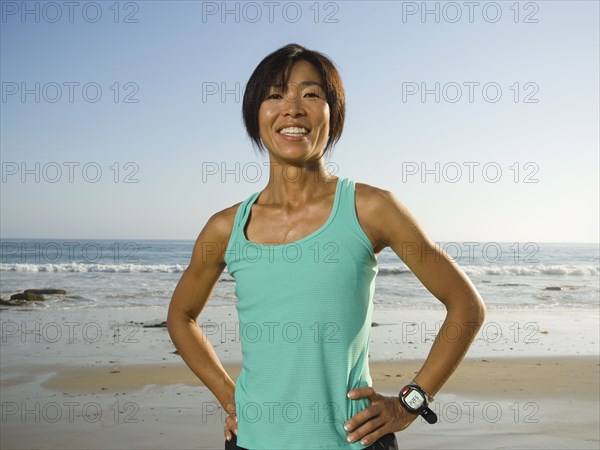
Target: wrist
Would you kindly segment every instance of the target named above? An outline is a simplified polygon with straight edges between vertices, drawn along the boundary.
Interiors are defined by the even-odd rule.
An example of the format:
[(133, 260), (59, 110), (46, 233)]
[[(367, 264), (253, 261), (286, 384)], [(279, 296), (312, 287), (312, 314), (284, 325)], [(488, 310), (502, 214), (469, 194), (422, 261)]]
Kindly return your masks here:
[(407, 412), (417, 415), (421, 415), (428, 423), (433, 424), (437, 422), (437, 415), (429, 407), (428, 397), (432, 398), (414, 381), (405, 386), (400, 392), (398, 396), (401, 404)]
[(426, 395), (427, 401), (428, 404), (433, 403), (434, 399), (433, 395), (430, 394), (428, 390), (427, 390), (413, 379), (407, 384), (411, 386), (416, 386), (420, 388)]
[(233, 404), (235, 405), (235, 386), (229, 386), (225, 389), (224, 393), (222, 393), (218, 396), (219, 404), (220, 402), (222, 408), (225, 409), (230, 405)]

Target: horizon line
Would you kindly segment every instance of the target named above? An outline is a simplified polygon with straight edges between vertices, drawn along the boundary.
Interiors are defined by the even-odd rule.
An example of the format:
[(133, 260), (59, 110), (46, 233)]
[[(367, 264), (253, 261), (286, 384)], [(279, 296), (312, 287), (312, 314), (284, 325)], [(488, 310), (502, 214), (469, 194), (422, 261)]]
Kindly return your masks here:
[[(67, 238), (45, 237), (0, 237), (0, 241), (9, 240), (44, 240), (48, 241), (57, 240), (74, 241), (78, 240), (95, 241), (178, 241), (195, 242), (196, 238), (192, 239), (174, 238), (93, 238)], [(441, 240), (439, 241), (433, 240), (433, 242), (475, 242), (479, 243), (484, 242), (507, 243), (513, 243), (518, 242), (522, 243), (551, 244), (577, 244), (600, 245), (600, 241), (590, 242), (577, 241), (569, 242), (545, 241), (519, 240)]]

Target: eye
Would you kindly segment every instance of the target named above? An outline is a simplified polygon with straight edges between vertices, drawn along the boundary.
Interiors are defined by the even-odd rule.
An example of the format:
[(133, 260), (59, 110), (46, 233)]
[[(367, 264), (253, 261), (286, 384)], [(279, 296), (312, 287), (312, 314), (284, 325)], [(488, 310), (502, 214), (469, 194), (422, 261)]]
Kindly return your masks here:
[(314, 98), (320, 98), (319, 94), (315, 92), (310, 92), (304, 95), (309, 96), (310, 96)]
[(265, 98), (268, 100), (272, 100), (278, 98), (282, 98), (280, 94), (274, 93), (270, 95)]

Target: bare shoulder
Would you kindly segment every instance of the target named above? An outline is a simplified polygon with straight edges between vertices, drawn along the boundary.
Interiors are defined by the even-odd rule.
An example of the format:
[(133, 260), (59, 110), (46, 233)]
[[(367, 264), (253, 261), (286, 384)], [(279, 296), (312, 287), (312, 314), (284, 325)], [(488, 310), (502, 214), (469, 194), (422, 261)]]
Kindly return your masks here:
[(235, 217), (237, 211), (242, 202), (239, 202), (233, 205), (216, 212), (209, 218), (205, 227), (212, 234), (219, 237), (223, 240), (228, 241), (230, 235), (232, 230)]
[(356, 189), (355, 200), (358, 219), (361, 226), (373, 244), (375, 253), (379, 252), (390, 245), (388, 233), (387, 232), (391, 226), (404, 228), (415, 224), (414, 218), (406, 207), (393, 192), (374, 186), (365, 183), (355, 182)]
[(192, 258), (192, 264), (200, 258), (204, 261), (209, 261), (213, 263), (224, 265), (225, 251), (229, 242), (237, 210), (242, 202), (239, 202), (216, 212), (210, 216), (198, 237), (194, 248), (194, 252)]

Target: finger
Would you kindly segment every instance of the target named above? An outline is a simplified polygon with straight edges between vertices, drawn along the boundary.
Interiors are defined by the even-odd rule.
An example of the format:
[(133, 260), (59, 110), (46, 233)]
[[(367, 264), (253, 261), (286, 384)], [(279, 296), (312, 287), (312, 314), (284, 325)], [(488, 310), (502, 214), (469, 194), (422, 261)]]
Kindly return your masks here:
[(368, 386), (364, 387), (356, 388), (348, 392), (348, 397), (352, 399), (355, 399), (364, 397), (368, 397), (374, 394), (375, 392), (373, 388)]
[(377, 417), (364, 424), (356, 430), (349, 434), (346, 438), (350, 438), (349, 442), (359, 441), (363, 444), (371, 444), (382, 436), (386, 434), (384, 427), (386, 421), (378, 417)]
[(353, 416), (348, 420), (344, 423), (344, 429), (349, 432), (355, 431), (362, 425), (380, 414), (380, 409), (374, 406), (369, 406)]
[(237, 423), (233, 417), (229, 416), (226, 419), (226, 426), (229, 430), (234, 432), (237, 435), (238, 428)]

